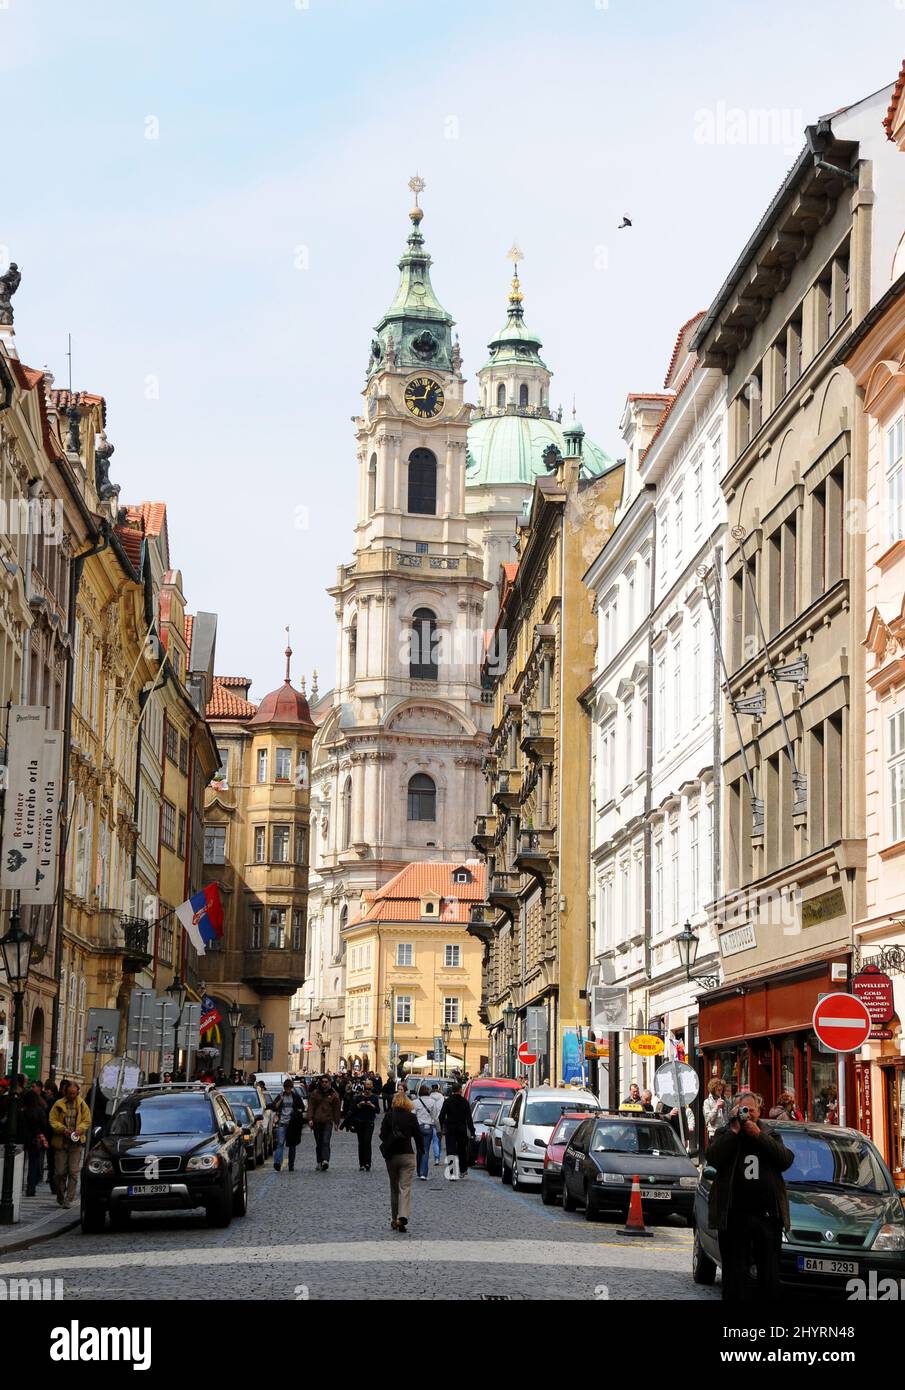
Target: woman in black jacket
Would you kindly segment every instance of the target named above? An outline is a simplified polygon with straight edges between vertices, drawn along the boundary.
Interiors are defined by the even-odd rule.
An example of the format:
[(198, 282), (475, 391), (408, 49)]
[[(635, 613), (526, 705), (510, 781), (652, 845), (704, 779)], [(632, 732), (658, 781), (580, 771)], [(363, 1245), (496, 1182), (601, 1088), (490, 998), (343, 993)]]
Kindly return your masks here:
[(416, 1152), (419, 1158), (424, 1150), (420, 1128), (414, 1117), (412, 1103), (404, 1092), (396, 1092), (390, 1110), (384, 1114), (380, 1131), (381, 1151), (386, 1163), (391, 1188), (391, 1228), (401, 1233), (406, 1233), (410, 1216), (412, 1186), (416, 1170)]
[(273, 1105), (275, 1120), (274, 1168), (278, 1173), (281, 1169), (284, 1146), (288, 1152), (288, 1171), (294, 1171), (296, 1149), (302, 1136), (305, 1112), (304, 1102), (295, 1089), (291, 1079), (287, 1077), (283, 1084), (283, 1092), (275, 1101)]
[(26, 1196), (35, 1196), (37, 1185), (41, 1180), (44, 1156), (48, 1148), (51, 1135), (48, 1110), (40, 1090), (33, 1087), (19, 1098), (20, 1135), (25, 1149), (27, 1164)]
[(372, 1142), (375, 1123), (380, 1110), (380, 1103), (370, 1080), (366, 1081), (362, 1090), (354, 1095), (351, 1108), (346, 1123), (347, 1129), (354, 1130), (357, 1136), (360, 1171), (370, 1171), (372, 1159)]
[(446, 1140), (447, 1158), (454, 1157), (458, 1159), (459, 1176), (465, 1178), (468, 1167), (468, 1144), (469, 1136), (474, 1137), (475, 1129), (470, 1105), (462, 1094), (460, 1085), (456, 1083), (450, 1087), (449, 1093), (440, 1110), (438, 1119)]

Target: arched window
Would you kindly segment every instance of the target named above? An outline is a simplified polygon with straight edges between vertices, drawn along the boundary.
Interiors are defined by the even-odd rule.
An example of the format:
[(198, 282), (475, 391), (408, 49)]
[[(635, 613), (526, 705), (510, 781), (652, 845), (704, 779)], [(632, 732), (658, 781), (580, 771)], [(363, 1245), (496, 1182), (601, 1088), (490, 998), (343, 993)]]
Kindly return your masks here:
[(410, 679), (436, 681), (438, 677), (438, 667), (436, 654), (437, 638), (437, 626), (435, 614), (428, 608), (419, 608), (413, 613), (410, 654)]
[(357, 670), (357, 616), (352, 621), (349, 632), (349, 683), (355, 682)]
[(343, 938), (343, 934), (348, 924), (348, 906), (344, 905), (337, 920), (334, 916), (334, 921), (338, 927), (337, 937), (333, 944), (333, 950), (332, 954), (334, 962), (338, 961), (341, 957), (343, 953), (345, 944)]
[(529, 403), (529, 389), (526, 383), (520, 385), (519, 398), (519, 404), (521, 408), (527, 408)]
[(351, 775), (346, 777), (342, 794), (342, 837), (341, 848), (346, 849), (350, 846), (351, 839), (352, 786)]
[(408, 810), (407, 817), (409, 822), (426, 821), (432, 822), (436, 820), (436, 786), (432, 779), (426, 774), (416, 774), (408, 782)]
[(413, 451), (409, 458), (408, 471), (408, 512), (417, 514), (432, 515), (436, 514), (437, 477), (437, 462), (433, 453), (426, 449), (420, 448)]
[(377, 477), (377, 456), (375, 452), (371, 457), (368, 472), (368, 512), (371, 516), (376, 509)]
[(501, 383), (497, 389), (497, 407), (501, 409), (505, 408), (506, 404), (506, 390), (505, 385)]

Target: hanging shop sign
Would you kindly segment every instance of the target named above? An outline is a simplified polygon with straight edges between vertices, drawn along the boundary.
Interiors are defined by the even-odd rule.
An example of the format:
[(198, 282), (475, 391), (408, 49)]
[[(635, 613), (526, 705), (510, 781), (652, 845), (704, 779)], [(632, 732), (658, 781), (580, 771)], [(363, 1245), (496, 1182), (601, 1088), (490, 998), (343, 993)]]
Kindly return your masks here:
[(865, 966), (852, 980), (851, 991), (867, 1008), (872, 1024), (881, 1027), (889, 1023), (894, 1013), (893, 983), (891, 977), (875, 966)]

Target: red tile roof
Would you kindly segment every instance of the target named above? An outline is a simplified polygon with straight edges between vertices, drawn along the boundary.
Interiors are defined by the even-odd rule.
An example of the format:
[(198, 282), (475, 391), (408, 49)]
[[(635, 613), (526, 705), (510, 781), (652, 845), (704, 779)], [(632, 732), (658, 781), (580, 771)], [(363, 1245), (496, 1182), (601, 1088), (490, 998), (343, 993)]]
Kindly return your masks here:
[(166, 504), (162, 502), (143, 502), (126, 506), (128, 520), (142, 520), (146, 535), (156, 537), (166, 530), (167, 521)]
[[(102, 409), (102, 418), (106, 421), (106, 402), (102, 396), (86, 392), (72, 392), (66, 389), (50, 389), (47, 393), (48, 402), (55, 409), (62, 412), (72, 407), (88, 407), (96, 405), (100, 405)], [(45, 374), (41, 373), (42, 379)]]
[(212, 689), (212, 695), (206, 709), (206, 719), (234, 719), (242, 721), (252, 718), (256, 712), (257, 706), (246, 699), (235, 694), (225, 686), (220, 677), (215, 676)]
[(252, 679), (244, 676), (216, 676), (216, 681), (224, 687), (243, 687), (248, 690), (252, 683)]
[(893, 127), (896, 113), (905, 85), (905, 60), (902, 65), (895, 83), (890, 103), (883, 124), (889, 140), (894, 140)]
[(699, 311), (679, 329), (664, 381), (664, 387), (669, 387), (672, 375), (676, 365), (683, 342), (689, 330), (705, 316), (706, 311)]
[(643, 392), (632, 392), (627, 395), (627, 400), (643, 400), (668, 401), (672, 399), (671, 393)]
[[(432, 895), (441, 897), (440, 913), (436, 919), (444, 923), (466, 924), (470, 918), (470, 907), (485, 900), (485, 864), (478, 859), (453, 862), (419, 862), (408, 865), (376, 892), (363, 894), (364, 912), (352, 925), (366, 921), (387, 921), (408, 922), (421, 920), (420, 904), (423, 897)], [(453, 874), (458, 869), (469, 869), (473, 880), (468, 883), (454, 883)]]
[(184, 637), (190, 656), (191, 650), (194, 615), (184, 614)]

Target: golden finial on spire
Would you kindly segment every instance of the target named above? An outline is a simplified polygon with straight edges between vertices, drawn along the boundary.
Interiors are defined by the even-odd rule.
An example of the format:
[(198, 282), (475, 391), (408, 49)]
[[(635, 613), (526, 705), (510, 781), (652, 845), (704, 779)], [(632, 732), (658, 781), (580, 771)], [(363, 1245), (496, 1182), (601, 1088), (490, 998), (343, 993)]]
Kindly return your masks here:
[(415, 200), (415, 204), (410, 213), (410, 219), (417, 225), (422, 220), (424, 213), (418, 202), (419, 194), (426, 188), (426, 182), (417, 172), (409, 181), (408, 186), (414, 194)]
[(519, 262), (524, 259), (524, 254), (515, 240), (506, 257), (513, 262), (514, 271), (511, 284), (510, 303), (521, 304), (523, 297), (520, 291), (520, 282), (518, 272)]
[(284, 653), (286, 660), (286, 669), (285, 682), (290, 684), (290, 664), (292, 653), (290, 642), (290, 630), (288, 625), (285, 629), (287, 637), (287, 646)]

